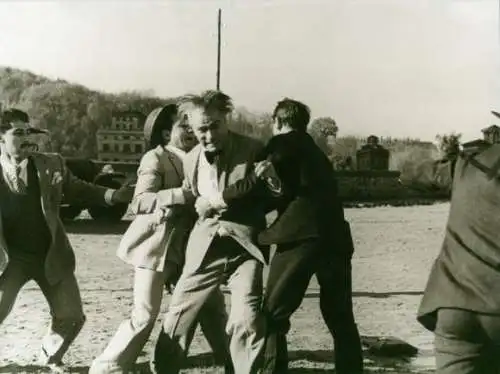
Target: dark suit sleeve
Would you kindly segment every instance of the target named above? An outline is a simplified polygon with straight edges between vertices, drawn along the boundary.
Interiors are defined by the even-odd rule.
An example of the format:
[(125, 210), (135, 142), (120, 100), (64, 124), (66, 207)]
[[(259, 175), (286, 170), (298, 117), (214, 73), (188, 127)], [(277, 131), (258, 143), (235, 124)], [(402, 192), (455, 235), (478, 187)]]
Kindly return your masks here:
[(223, 192), (222, 196), (225, 202), (229, 204), (241, 198), (247, 197), (249, 194), (253, 193), (258, 186), (260, 182), (258, 177), (257, 177), (252, 169), (245, 177), (226, 187)]
[(148, 214), (154, 212), (157, 208), (164, 207), (169, 207), (177, 205), (190, 205), (194, 199), (187, 181), (187, 179), (182, 187), (163, 189), (163, 182), (164, 174), (160, 159), (155, 152), (150, 151), (142, 157), (137, 173), (138, 177), (134, 193), (134, 197), (130, 207), (133, 214)]
[(66, 200), (75, 203), (83, 203), (89, 205), (107, 205), (105, 199), (105, 194), (108, 189), (91, 183), (86, 182), (74, 176), (66, 165), (63, 159), (60, 155), (57, 155), (62, 172), (63, 193)]
[(269, 200), (269, 196), (271, 192), (265, 182), (256, 176), (253, 165), (253, 163), (265, 160), (269, 158), (269, 148), (266, 146), (255, 155), (249, 162), (247, 175), (243, 178), (226, 187), (223, 192), (222, 196), (226, 204), (230, 205), (242, 200), (254, 199), (258, 199), (260, 202)]

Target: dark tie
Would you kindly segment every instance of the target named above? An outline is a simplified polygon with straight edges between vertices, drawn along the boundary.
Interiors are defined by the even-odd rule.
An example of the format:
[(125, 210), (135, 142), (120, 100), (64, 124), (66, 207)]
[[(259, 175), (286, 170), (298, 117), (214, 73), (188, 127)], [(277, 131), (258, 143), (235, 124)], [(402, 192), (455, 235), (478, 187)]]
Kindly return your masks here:
[(16, 165), (15, 170), (8, 172), (8, 174), (13, 192), (21, 194), (25, 194), (27, 190), (27, 187), (23, 180), (20, 177), (21, 167)]

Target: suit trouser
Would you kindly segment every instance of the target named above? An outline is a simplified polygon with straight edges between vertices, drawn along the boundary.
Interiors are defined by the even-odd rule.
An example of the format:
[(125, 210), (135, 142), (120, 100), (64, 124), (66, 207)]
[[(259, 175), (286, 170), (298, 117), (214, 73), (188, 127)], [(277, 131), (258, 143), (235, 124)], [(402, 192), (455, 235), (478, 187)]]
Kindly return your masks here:
[[(176, 264), (171, 264), (167, 262), (163, 272), (142, 268), (135, 268), (133, 296), (134, 300), (131, 317), (121, 323), (117, 331), (101, 355), (94, 360), (88, 374), (101, 374), (131, 370), (149, 338), (159, 313), (161, 305), (165, 281), (175, 283), (174, 277), (177, 269)], [(225, 309), (224, 296), (220, 290), (216, 290), (201, 310), (198, 320), (203, 331), (214, 353), (217, 362), (224, 362), (230, 359), (228, 344), (225, 334), (225, 326), (227, 322), (227, 317)], [(188, 349), (194, 335), (197, 326), (195, 322), (183, 338), (183, 343)]]
[(487, 315), (459, 309), (443, 308), (438, 311), (435, 333), (436, 374), (495, 374), (500, 373), (500, 315)]
[(42, 341), (41, 358), (43, 364), (59, 363), (71, 344), (79, 333), (85, 321), (79, 288), (74, 274), (71, 274), (52, 286), (47, 280), (43, 266), (38, 267), (15, 260), (11, 260), (0, 278), (0, 323), (2, 323), (9, 314), (21, 289), (28, 281), (33, 280), (38, 284), (48, 302), (52, 319), (47, 332)]
[[(181, 339), (191, 328), (204, 304), (223, 283), (227, 283), (231, 293), (231, 308), (227, 327), (227, 331), (230, 336), (230, 351), (235, 373), (240, 374), (255, 374), (258, 369), (258, 362), (264, 343), (264, 321), (260, 312), (262, 293), (262, 275), (263, 265), (235, 242), (232, 238), (215, 236), (200, 267), (193, 270), (185, 266), (182, 274), (174, 290), (169, 308), (163, 323), (163, 328), (156, 345), (153, 365), (157, 372), (162, 374), (179, 372), (182, 360), (186, 356), (187, 348)], [(186, 254), (186, 265), (190, 262), (189, 258), (190, 254), (188, 250)]]
[(304, 297), (311, 278), (316, 273), (320, 287), (320, 306), (322, 315), (334, 339), (336, 372), (341, 373), (361, 373), (363, 365), (360, 337), (354, 319), (352, 307), (352, 293), (350, 256), (330, 254), (322, 250), (317, 240), (311, 239), (284, 245), (279, 245), (271, 263), (264, 302), (264, 308), (267, 318), (267, 332), (264, 356), (264, 365), (262, 373), (286, 373), (288, 369), (288, 359), (286, 335), (290, 328), (290, 317), (299, 307)]

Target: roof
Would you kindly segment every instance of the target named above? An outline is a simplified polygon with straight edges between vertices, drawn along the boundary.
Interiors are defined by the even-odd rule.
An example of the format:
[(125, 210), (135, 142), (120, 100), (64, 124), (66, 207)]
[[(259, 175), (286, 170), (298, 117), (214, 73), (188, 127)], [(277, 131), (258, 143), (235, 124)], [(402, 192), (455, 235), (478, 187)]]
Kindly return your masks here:
[(487, 145), (491, 144), (482, 139), (476, 139), (462, 144), (463, 147), (465, 148), (479, 146)]
[(116, 118), (130, 116), (134, 116), (142, 118), (144, 118), (146, 117), (142, 112), (138, 111), (130, 110), (126, 110), (128, 111), (113, 111), (112, 113), (112, 117), (118, 117)]
[(489, 133), (495, 131), (499, 131), (500, 129), (500, 127), (496, 125), (492, 125), (488, 127), (481, 130), (484, 133)]

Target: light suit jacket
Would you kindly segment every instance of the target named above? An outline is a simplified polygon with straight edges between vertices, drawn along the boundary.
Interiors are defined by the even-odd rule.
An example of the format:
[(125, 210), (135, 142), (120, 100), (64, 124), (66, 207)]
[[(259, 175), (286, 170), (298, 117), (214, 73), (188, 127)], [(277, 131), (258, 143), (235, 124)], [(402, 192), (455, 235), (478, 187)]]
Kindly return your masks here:
[(170, 207), (172, 215), (162, 222), (157, 219), (162, 216), (157, 214), (163, 197), (172, 193), (172, 188), (179, 188), (182, 184), (184, 177), (182, 159), (161, 145), (145, 153), (142, 159), (138, 171), (138, 177), (131, 206), (131, 210), (136, 216), (134, 220), (122, 238), (117, 251), (117, 256), (135, 267), (142, 267), (161, 272), (164, 268), (166, 259), (181, 266), (184, 262), (185, 247), (187, 239), (196, 219), (196, 214), (192, 206), (178, 206)]
[[(51, 244), (44, 264), (46, 277), (50, 284), (55, 284), (68, 275), (73, 273), (75, 269), (75, 256), (71, 245), (66, 234), (63, 224), (59, 216), (59, 210), (63, 196), (68, 201), (80, 202), (94, 205), (105, 204), (104, 196), (107, 189), (83, 181), (73, 176), (67, 168), (63, 159), (59, 154), (35, 153), (31, 156), (37, 171), (40, 188), (41, 205), (51, 236)], [(0, 274), (4, 272), (9, 262), (9, 253), (3, 232), (0, 215)], [(3, 174), (0, 166), (0, 178)]]
[[(248, 196), (243, 196), (228, 203), (228, 208), (217, 218), (199, 219), (191, 232), (187, 246), (185, 268), (193, 271), (199, 268), (215, 235), (221, 225), (243, 248), (248, 251), (250, 255), (265, 264), (268, 259), (268, 247), (257, 245), (257, 234), (266, 227), (265, 212), (264, 206), (268, 191), (263, 184), (258, 184), (263, 190), (254, 192)], [(229, 132), (226, 146), (220, 155), (218, 189), (222, 192), (226, 186), (230, 185), (248, 175), (253, 169), (253, 164), (263, 147), (262, 143), (249, 137)], [(185, 177), (184, 186), (186, 203), (193, 203), (199, 195), (198, 187), (198, 165), (202, 146), (198, 145), (187, 155), (184, 161), (184, 171)]]

